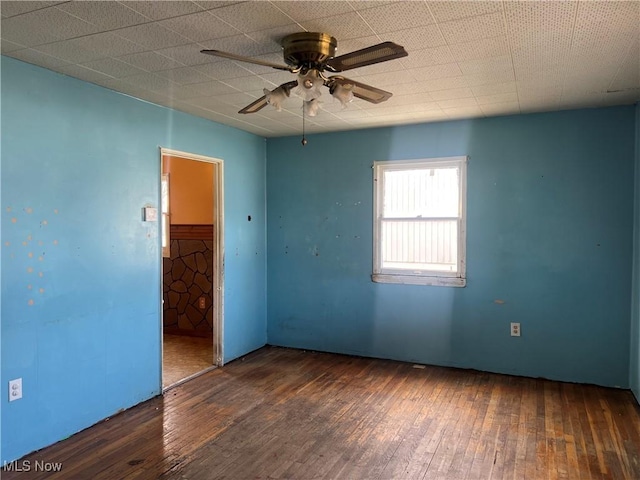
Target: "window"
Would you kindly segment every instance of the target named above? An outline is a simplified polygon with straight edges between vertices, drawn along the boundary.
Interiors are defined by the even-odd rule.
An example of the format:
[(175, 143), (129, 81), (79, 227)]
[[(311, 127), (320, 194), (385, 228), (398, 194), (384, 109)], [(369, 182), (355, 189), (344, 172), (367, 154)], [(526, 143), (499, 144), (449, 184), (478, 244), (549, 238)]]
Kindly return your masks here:
[(467, 157), (448, 157), (418, 160), (374, 162), (374, 268), (372, 280), (376, 282), (465, 287), (465, 221), (466, 169)]

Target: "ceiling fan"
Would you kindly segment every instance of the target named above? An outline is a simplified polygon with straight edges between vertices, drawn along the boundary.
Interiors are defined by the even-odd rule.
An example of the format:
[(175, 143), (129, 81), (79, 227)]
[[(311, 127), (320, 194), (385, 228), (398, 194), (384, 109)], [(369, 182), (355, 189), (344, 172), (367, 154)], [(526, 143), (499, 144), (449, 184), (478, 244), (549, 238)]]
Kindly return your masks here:
[(297, 74), (297, 79), (283, 84), (271, 91), (264, 89), (264, 95), (238, 112), (244, 114), (255, 113), (270, 104), (280, 111), (282, 102), (289, 96), (292, 90), (304, 99), (304, 112), (313, 117), (318, 110), (322, 86), (328, 87), (331, 94), (345, 105), (355, 97), (375, 104), (388, 100), (393, 93), (337, 75), (326, 76), (325, 72), (336, 73), (408, 56), (403, 47), (392, 42), (385, 42), (335, 57), (338, 41), (329, 34), (317, 32), (301, 32), (288, 35), (281, 40), (286, 66), (217, 50), (201, 50), (201, 53), (264, 66)]

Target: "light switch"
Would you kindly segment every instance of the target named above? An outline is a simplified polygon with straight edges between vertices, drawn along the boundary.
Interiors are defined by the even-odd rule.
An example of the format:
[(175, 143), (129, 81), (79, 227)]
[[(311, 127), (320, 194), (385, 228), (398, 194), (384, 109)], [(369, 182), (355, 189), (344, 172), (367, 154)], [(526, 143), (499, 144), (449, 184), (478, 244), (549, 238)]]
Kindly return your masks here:
[(157, 208), (151, 207), (144, 207), (143, 210), (143, 215), (144, 221), (149, 222), (156, 222), (157, 220)]

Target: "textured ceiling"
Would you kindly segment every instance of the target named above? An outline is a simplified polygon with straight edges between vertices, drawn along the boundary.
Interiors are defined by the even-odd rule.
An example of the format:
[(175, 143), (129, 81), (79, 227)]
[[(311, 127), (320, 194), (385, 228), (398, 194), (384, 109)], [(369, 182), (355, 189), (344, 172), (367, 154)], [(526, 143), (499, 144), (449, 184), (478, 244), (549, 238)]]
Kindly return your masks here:
[(236, 112), (262, 95), (262, 90), (295, 79), (290, 73), (201, 54), (200, 49), (217, 49), (283, 64), (279, 40), (290, 32), (321, 31), (338, 38), (338, 55), (388, 40), (406, 47), (408, 57), (345, 72), (344, 76), (394, 92), (390, 101), (376, 105), (356, 99), (345, 109), (325, 91), (321, 111), (305, 122), (309, 133), (465, 118), (634, 103), (640, 99), (640, 0), (622, 1), (448, 1), (260, 1), (238, 2), (216, 1), (0, 1), (2, 54), (140, 98), (268, 137), (301, 133), (302, 101), (292, 95), (279, 113), (269, 106), (255, 114), (241, 115)]

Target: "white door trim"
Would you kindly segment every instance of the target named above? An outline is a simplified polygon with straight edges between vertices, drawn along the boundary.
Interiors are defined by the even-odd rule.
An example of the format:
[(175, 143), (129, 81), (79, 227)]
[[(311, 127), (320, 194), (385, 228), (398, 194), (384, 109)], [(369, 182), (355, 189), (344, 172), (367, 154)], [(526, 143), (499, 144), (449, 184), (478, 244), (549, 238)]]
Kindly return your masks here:
[[(224, 348), (223, 343), (224, 329), (224, 163), (222, 159), (160, 147), (160, 169), (162, 175), (162, 157), (167, 156), (172, 156), (214, 164), (214, 197), (212, 201), (214, 205), (214, 236), (213, 240), (215, 252), (213, 260), (214, 277), (213, 294), (214, 310), (213, 327), (214, 355), (213, 362), (215, 366), (222, 366), (224, 362)], [(163, 274), (161, 261), (161, 277), (160, 286), (161, 290), (160, 321), (160, 333), (162, 337), (163, 315), (162, 297), (163, 298), (162, 284)], [(161, 350), (161, 362), (162, 360), (162, 348)]]

